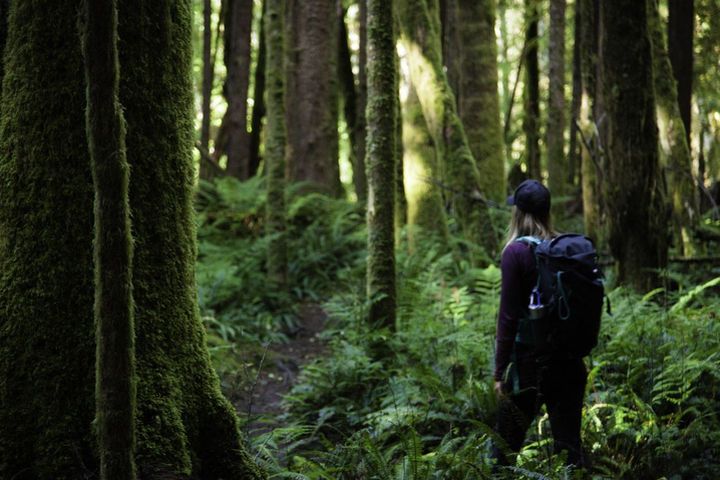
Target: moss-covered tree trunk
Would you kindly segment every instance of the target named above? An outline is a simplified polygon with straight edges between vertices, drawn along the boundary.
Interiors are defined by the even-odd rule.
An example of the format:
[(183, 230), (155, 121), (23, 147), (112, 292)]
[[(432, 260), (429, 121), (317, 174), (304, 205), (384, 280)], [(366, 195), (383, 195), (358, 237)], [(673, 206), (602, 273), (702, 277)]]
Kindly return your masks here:
[[(550, 0), (550, 21), (548, 51), (549, 81), (549, 92), (547, 113), (546, 136), (548, 179), (548, 185), (550, 190), (555, 198), (565, 195), (567, 191), (568, 162), (564, 152), (565, 115), (565, 22), (566, 0)], [(560, 206), (560, 202), (554, 202), (554, 206)], [(554, 210), (559, 213), (558, 208)]]
[(428, 128), (438, 151), (444, 175), (441, 181), (445, 188), (452, 210), (467, 239), (480, 245), (492, 256), (497, 248), (497, 240), (491, 223), (487, 205), (480, 199), (486, 193), (479, 190), (481, 181), (462, 123), (457, 113), (455, 99), (444, 72), (441, 51), (441, 37), (438, 29), (439, 19), (430, 15), (431, 10), (438, 14), (437, 0), (429, 0), (435, 6), (428, 8), (428, 0), (398, 0), (398, 4), (401, 32), (400, 40), (403, 44), (407, 55), (411, 82), (416, 90)]
[(580, 164), (580, 148), (582, 148), (579, 136), (578, 125), (581, 120), (580, 115), (582, 104), (582, 78), (581, 55), (581, 37), (582, 29), (581, 20), (582, 16), (581, 9), (582, 0), (576, 0), (574, 7), (574, 20), (572, 64), (572, 88), (570, 114), (569, 143), (567, 158), (568, 160), (568, 168), (566, 177), (569, 186), (574, 186), (576, 183), (576, 179)]
[(402, 107), (403, 139), (404, 189), (406, 193), (408, 208), (407, 212), (408, 238), (411, 250), (418, 246), (418, 236), (436, 236), (446, 244), (449, 236), (442, 198), (437, 179), (441, 178), (438, 169), (437, 151), (424, 119), (421, 106), (414, 89), (411, 85)]
[[(98, 468), (92, 428), (94, 373), (92, 223), (93, 190), (84, 119), (85, 92), (76, 17), (81, 3), (56, 5), (14, 1), (11, 10), (2, 111), (15, 113), (1, 116), (0, 126), (0, 172), (4, 182), (0, 194), (0, 288), (3, 298), (0, 306), (0, 477), (19, 479), (75, 479), (97, 476)], [(129, 192), (134, 237), (133, 294), (135, 303), (137, 390), (137, 465), (140, 478), (263, 478), (242, 446), (235, 409), (221, 396), (218, 378), (212, 369), (197, 309), (194, 282), (195, 241), (191, 199), (193, 180), (193, 99), (191, 79), (191, 1), (121, 0), (119, 6), (120, 97), (127, 123), (127, 157), (133, 176)], [(48, 88), (47, 78), (53, 78), (53, 88)]]
[(119, 12), (120, 62), (121, 66), (120, 97), (128, 122), (127, 149), (133, 180), (130, 185), (130, 200), (135, 238), (133, 269), (133, 292), (136, 305), (138, 396), (138, 445), (137, 462), (141, 478), (174, 478), (188, 476), (212, 479), (229, 478), (263, 478), (245, 449), (238, 427), (238, 418), (232, 405), (223, 397), (205, 345), (205, 335), (197, 307), (194, 277), (196, 249), (192, 190), (194, 173), (192, 165), (193, 121), (191, 20), (193, 3), (189, 0), (120, 0)]
[(604, 235), (601, 226), (601, 211), (599, 177), (602, 151), (595, 121), (597, 114), (598, 107), (596, 99), (597, 77), (598, 29), (598, 10), (599, 6), (597, 0), (577, 0), (579, 4), (578, 11), (580, 18), (579, 26), (581, 30), (578, 36), (581, 43), (580, 48), (580, 62), (582, 81), (582, 94), (580, 116), (580, 129), (579, 133), (583, 142), (581, 149), (581, 180), (583, 204), (583, 214), (585, 233), (600, 244), (604, 243)]
[(266, 114), (265, 98), (265, 76), (266, 56), (265, 23), (266, 1), (262, 0), (262, 12), (259, 32), (257, 62), (254, 77), (253, 106), (251, 117), (250, 146), (248, 173), (250, 177), (254, 176), (258, 171), (260, 163), (260, 151), (261, 135), (263, 128), (263, 123), (262, 121)]
[(367, 93), (367, 0), (358, 0), (358, 17), (359, 22), (358, 29), (359, 44), (358, 51), (358, 73), (357, 78), (356, 117), (355, 127), (357, 131), (356, 135), (355, 154), (354, 158), (356, 163), (353, 167), (353, 180), (355, 187), (358, 201), (365, 205), (367, 201), (367, 181), (365, 160), (366, 156), (366, 117)]
[(291, 180), (309, 182), (311, 188), (336, 196), (343, 194), (340, 181), (338, 159), (338, 110), (337, 39), (336, 0), (289, 0), (287, 11), (287, 60), (285, 96), (288, 143), (288, 169)]
[[(407, 198), (404, 186), (404, 164), (402, 160), (404, 154), (402, 108), (400, 97), (400, 60), (397, 54), (394, 55), (395, 65), (395, 92), (396, 96), (395, 105), (395, 134), (394, 138), (395, 144), (395, 164), (396, 168), (395, 179), (395, 212), (394, 217), (396, 245), (399, 245), (402, 240), (401, 236), (402, 230), (407, 224), (407, 215), (408, 205)], [(394, 39), (393, 44), (396, 45), (398, 36), (399, 26), (395, 16), (394, 29)]]
[(658, 285), (657, 269), (665, 268), (667, 261), (667, 234), (669, 230), (664, 183), (658, 157), (658, 135), (655, 117), (655, 98), (653, 84), (652, 46), (650, 42), (646, 2), (631, 0), (600, 1), (601, 27), (599, 59), (602, 64), (600, 81), (607, 118), (608, 157), (607, 178), (604, 184), (609, 223), (609, 243), (618, 267), (618, 280), (642, 291)]
[(396, 297), (394, 224), (396, 177), (395, 155), (396, 151), (396, 79), (396, 70), (393, 11), (393, 3), (385, 0), (368, 0), (367, 24), (368, 32), (367, 59), (368, 88), (367, 119), (367, 154), (366, 159), (368, 186), (368, 202), (367, 213), (368, 235), (367, 290), (370, 303), (369, 324), (394, 329), (395, 323)]
[(267, 187), (268, 191), (267, 214), (267, 231), (273, 236), (268, 248), (267, 267), (271, 281), (277, 285), (284, 285), (287, 277), (287, 257), (285, 235), (285, 176), (286, 132), (284, 102), (284, 36), (285, 0), (266, 0), (265, 22), (267, 62), (266, 67), (267, 105), (267, 131), (265, 151)]
[(698, 221), (699, 215), (699, 201), (692, 171), (692, 158), (678, 102), (676, 85), (667, 49), (663, 26), (655, 0), (648, 0), (649, 22), (653, 49), (654, 71), (654, 85), (656, 94), (658, 123), (662, 131), (660, 146), (665, 161), (668, 180), (668, 185), (673, 211), (673, 225), (675, 245), (680, 254), (691, 256), (696, 252), (692, 232)]
[(528, 174), (530, 178), (541, 179), (541, 160), (539, 140), (540, 116), (538, 46), (539, 0), (525, 0), (525, 20), (524, 89), (523, 93), (524, 113), (522, 126), (525, 137), (525, 149), (524, 156)]
[[(458, 112), (464, 126), (470, 148), (475, 158), (480, 180), (480, 191), (492, 199), (499, 201), (505, 197), (506, 192), (504, 164), (504, 155), (498, 91), (497, 43), (495, 33), (495, 18), (496, 4), (495, 0), (447, 0), (446, 6), (448, 29), (453, 25), (455, 34), (445, 38), (448, 43), (445, 50), (452, 54), (445, 61), (448, 68), (448, 76), (456, 96)], [(453, 73), (458, 77), (453, 79)]]
[(132, 255), (128, 189), (129, 173), (125, 149), (125, 124), (118, 98), (119, 78), (117, 43), (117, 1), (103, 2), (84, 2), (81, 32), (87, 90), (87, 133), (95, 196), (94, 240), (96, 355), (95, 419), (100, 463), (100, 478), (104, 480), (134, 480), (136, 475), (134, 459), (135, 451), (136, 395), (135, 358), (131, 265)]
[(224, 93), (227, 100), (226, 123), (227, 142), (225, 146), (225, 151), (227, 158), (227, 173), (241, 179), (249, 179), (249, 149), (250, 139), (247, 127), (247, 98), (249, 82), (251, 55), (251, 33), (253, 13), (253, 0), (232, 0), (227, 3), (224, 36), (225, 40), (224, 59), (227, 75), (224, 87)]
[(93, 188), (85, 129), (85, 90), (77, 22), (80, 2), (43, 4), (13, 1), (9, 12), (0, 124), (0, 298), (0, 479), (83, 479), (87, 470), (97, 471), (92, 427), (95, 350), (93, 320)]

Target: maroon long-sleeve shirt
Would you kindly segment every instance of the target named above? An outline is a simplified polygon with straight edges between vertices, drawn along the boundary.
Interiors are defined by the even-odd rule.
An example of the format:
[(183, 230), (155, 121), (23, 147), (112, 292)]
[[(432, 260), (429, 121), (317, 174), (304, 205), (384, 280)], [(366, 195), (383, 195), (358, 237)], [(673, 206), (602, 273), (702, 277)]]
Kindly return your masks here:
[(494, 376), (495, 380), (502, 380), (510, 360), (513, 349), (513, 344), (517, 333), (519, 320), (525, 315), (531, 291), (537, 279), (537, 270), (534, 255), (530, 246), (521, 242), (511, 242), (503, 252), (501, 262), (501, 271), (502, 277), (500, 307), (497, 324), (495, 364)]

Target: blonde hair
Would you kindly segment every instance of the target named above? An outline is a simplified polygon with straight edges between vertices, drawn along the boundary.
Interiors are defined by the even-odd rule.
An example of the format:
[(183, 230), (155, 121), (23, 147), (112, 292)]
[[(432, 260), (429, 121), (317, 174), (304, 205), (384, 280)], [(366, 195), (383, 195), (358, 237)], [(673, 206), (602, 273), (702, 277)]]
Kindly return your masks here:
[(541, 239), (550, 239), (557, 235), (552, 226), (550, 213), (542, 214), (535, 214), (524, 212), (513, 205), (512, 219), (509, 226), (507, 239), (505, 248), (518, 238), (525, 236), (532, 236)]

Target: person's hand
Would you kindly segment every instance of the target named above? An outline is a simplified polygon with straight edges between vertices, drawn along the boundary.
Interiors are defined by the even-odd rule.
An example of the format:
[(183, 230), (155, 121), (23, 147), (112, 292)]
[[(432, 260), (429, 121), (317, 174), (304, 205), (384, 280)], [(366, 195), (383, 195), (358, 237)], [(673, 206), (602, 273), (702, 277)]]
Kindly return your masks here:
[(506, 395), (503, 389), (503, 382), (501, 381), (495, 381), (494, 385), (494, 389), (496, 394), (498, 398), (501, 398)]

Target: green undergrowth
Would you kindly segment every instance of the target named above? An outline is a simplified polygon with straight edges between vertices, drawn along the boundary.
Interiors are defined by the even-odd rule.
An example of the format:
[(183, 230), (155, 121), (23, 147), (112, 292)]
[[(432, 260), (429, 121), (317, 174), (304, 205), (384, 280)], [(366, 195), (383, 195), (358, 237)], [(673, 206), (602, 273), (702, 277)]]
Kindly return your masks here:
[[(396, 333), (368, 329), (364, 279), (365, 236), (363, 215), (353, 204), (320, 196), (300, 196), (288, 191), (290, 282), (287, 292), (271, 292), (265, 287), (263, 254), (267, 239), (262, 234), (263, 193), (260, 180), (242, 184), (227, 180), (202, 186), (197, 198), (201, 214), (198, 277), (200, 296), (219, 370), (242, 369), (231, 354), (221, 354), (241, 342), (248, 348), (272, 340), (281, 340), (293, 327), (294, 306), (307, 301), (322, 302), (331, 319), (323, 335), (331, 353), (306, 366), (284, 403), (286, 413), (275, 430), (255, 432), (252, 441), (257, 457), (274, 478), (315, 479), (465, 479), (504, 478), (713, 479), (720, 470), (720, 331), (718, 323), (720, 281), (718, 269), (678, 267), (665, 273), (666, 287), (641, 296), (618, 287), (610, 292), (613, 314), (604, 316), (600, 343), (586, 363), (590, 372), (582, 424), (583, 441), (590, 464), (587, 473), (565, 467), (561, 456), (553, 454), (548, 416), (541, 414), (533, 425), (515, 467), (495, 470), (489, 458), (496, 407), (491, 378), (494, 335), (501, 275), (496, 266), (482, 268), (469, 264), (462, 255), (474, 248), (454, 237), (451, 252), (429, 240), (419, 242), (410, 254), (402, 240), (398, 248), (398, 325)], [(377, 359), (377, 344), (384, 345), (385, 358)]]

